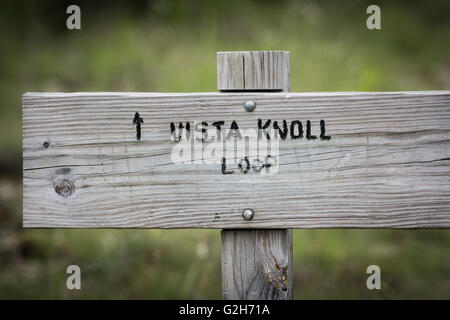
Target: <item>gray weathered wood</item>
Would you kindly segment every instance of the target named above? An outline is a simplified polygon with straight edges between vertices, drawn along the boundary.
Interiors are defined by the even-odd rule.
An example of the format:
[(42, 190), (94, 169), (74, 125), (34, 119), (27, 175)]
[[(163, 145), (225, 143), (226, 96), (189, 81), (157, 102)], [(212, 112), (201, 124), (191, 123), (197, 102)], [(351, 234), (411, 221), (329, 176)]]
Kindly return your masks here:
[[(292, 299), (292, 278), (289, 274), (292, 270), (292, 230), (222, 230), (222, 290), (224, 299), (264, 299), (279, 300)], [(286, 92), (290, 91), (289, 64), (289, 53), (284, 51), (255, 51), (251, 52), (234, 52), (218, 53), (217, 65), (218, 69), (218, 87), (223, 90), (248, 91), (254, 90), (267, 91), (278, 90)], [(242, 70), (241, 78), (235, 71)]]
[(218, 90), (225, 91), (289, 91), (289, 52), (285, 51), (244, 51), (240, 52), (217, 52), (217, 76)]
[[(23, 210), (25, 227), (120, 228), (330, 228), (344, 227), (367, 228), (450, 228), (450, 91), (425, 91), (420, 92), (363, 93), (202, 93), (191, 94), (135, 93), (28, 93), (23, 96)], [(237, 173), (236, 165), (230, 166), (235, 174), (223, 175), (218, 164), (173, 164), (170, 157), (171, 151), (177, 143), (170, 140), (169, 122), (225, 120), (227, 129), (232, 120), (236, 120), (241, 128), (255, 128), (258, 119), (311, 121), (313, 134), (318, 135), (318, 122), (324, 118), (331, 140), (286, 139), (280, 142), (279, 172), (273, 175), (257, 175), (252, 171), (245, 175)], [(137, 110), (144, 120), (141, 141), (136, 141), (136, 130), (131, 120)], [(74, 185), (73, 193), (64, 197), (55, 191), (55, 186), (64, 186), (65, 179)], [(250, 206), (256, 212), (252, 221), (242, 221), (241, 212)], [(253, 112), (244, 112), (243, 105), (246, 100), (254, 100), (258, 106)]]
[(238, 299), (245, 300), (262, 299), (279, 300), (292, 299), (292, 234), (291, 230), (222, 230), (222, 290), (224, 299)]

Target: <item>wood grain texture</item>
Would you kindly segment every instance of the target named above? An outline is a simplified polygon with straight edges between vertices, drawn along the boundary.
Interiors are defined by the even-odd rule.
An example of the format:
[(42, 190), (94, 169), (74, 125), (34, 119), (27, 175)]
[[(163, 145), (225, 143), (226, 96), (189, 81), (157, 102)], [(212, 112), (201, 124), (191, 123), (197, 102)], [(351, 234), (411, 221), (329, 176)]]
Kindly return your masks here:
[(229, 90), (234, 91), (247, 91), (251, 90), (258, 91), (289, 91), (289, 67), (289, 52), (285, 51), (242, 51), (238, 52), (217, 52), (217, 78), (218, 90), (225, 91)]
[[(284, 300), (293, 298), (292, 278), (289, 274), (292, 270), (292, 230), (222, 230), (222, 294), (224, 299), (255, 299)], [(227, 63), (229, 55), (235, 62), (237, 56), (242, 55), (243, 85), (244, 89), (241, 88), (239, 82), (226, 83), (227, 89), (240, 90), (251, 90), (256, 88), (269, 91), (275, 88), (286, 92), (290, 91), (289, 67), (289, 52), (244, 52), (218, 53), (218, 78), (229, 80), (240, 79), (234, 75), (236, 66), (240, 63)], [(220, 81), (217, 86), (221, 87)]]
[[(25, 227), (119, 228), (129, 227), (144, 228), (333, 228), (343, 227), (364, 228), (450, 228), (450, 91), (427, 91), (422, 92), (363, 93), (200, 93), (196, 94), (128, 93), (28, 93), (23, 96), (23, 210)], [(330, 140), (288, 139), (280, 142), (279, 170), (277, 174), (263, 176), (252, 173), (222, 175), (219, 164), (175, 164), (170, 161), (171, 150), (177, 143), (170, 140), (169, 123), (181, 121), (225, 121), (225, 128), (235, 119), (241, 128), (255, 128), (258, 119), (311, 121), (313, 133), (317, 135), (319, 120), (324, 119)], [(136, 130), (132, 122), (135, 112), (139, 112), (144, 121), (141, 140), (136, 142)], [(252, 221), (244, 221), (241, 216), (244, 208), (252, 208), (256, 213)], [(243, 105), (246, 100), (254, 100), (258, 107), (252, 112), (244, 112)], [(66, 197), (55, 192), (57, 186)], [(66, 193), (71, 183), (74, 189)]]
[(292, 281), (291, 276), (292, 270), (292, 230), (222, 230), (222, 285), (223, 299), (230, 300), (281, 300), (292, 299)]

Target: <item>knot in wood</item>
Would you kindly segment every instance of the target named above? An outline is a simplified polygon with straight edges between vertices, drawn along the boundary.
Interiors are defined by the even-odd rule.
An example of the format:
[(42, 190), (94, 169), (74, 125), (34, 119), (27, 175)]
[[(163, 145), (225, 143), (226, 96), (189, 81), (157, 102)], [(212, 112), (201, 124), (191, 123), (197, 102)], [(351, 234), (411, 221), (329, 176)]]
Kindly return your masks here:
[(289, 282), (288, 267), (286, 266), (287, 267), (280, 266), (276, 263), (274, 268), (270, 269), (269, 267), (267, 270), (267, 276), (269, 281), (276, 290), (280, 291), (287, 291)]
[(66, 179), (63, 180), (55, 184), (55, 189), (56, 193), (57, 193), (63, 197), (67, 197), (73, 194), (75, 190), (75, 186), (74, 185), (70, 180)]

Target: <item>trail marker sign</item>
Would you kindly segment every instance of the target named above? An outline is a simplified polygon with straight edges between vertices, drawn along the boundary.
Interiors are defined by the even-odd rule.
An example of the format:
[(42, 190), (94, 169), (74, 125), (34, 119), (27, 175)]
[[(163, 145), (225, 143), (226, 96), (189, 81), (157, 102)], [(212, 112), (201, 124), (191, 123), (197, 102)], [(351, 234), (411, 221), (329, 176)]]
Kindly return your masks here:
[[(450, 94), (446, 92), (398, 92), (393, 93), (234, 93), (166, 94), (126, 93), (28, 93), (23, 96), (24, 227), (60, 227), (227, 228), (382, 227), (449, 227), (450, 220)], [(270, 159), (270, 154), (245, 160), (244, 154), (235, 162), (224, 154), (220, 156), (173, 163), (172, 152), (184, 142), (173, 142), (172, 125), (192, 123), (191, 141), (196, 139), (195, 123), (204, 123), (197, 129), (213, 128), (212, 123), (223, 122), (224, 141), (234, 122), (243, 138), (228, 136), (228, 141), (244, 140), (243, 131), (271, 124), (280, 126), (279, 155)], [(136, 140), (136, 126), (132, 122), (137, 111), (143, 120), (141, 138)], [(244, 208), (253, 208), (255, 215), (250, 224), (240, 216)], [(257, 108), (251, 112), (244, 111), (244, 103), (248, 100), (255, 101)], [(269, 159), (272, 167), (257, 171)], [(203, 148), (209, 144), (204, 140)]]
[[(289, 93), (289, 53), (284, 51), (218, 52), (218, 93), (25, 93), (23, 100), (23, 226), (35, 228), (203, 228), (240, 229), (338, 228), (450, 228), (450, 91), (390, 92)], [(246, 233), (255, 242), (271, 239), (275, 232), (266, 234)], [(284, 233), (275, 238), (291, 244), (290, 233)], [(252, 209), (252, 219), (242, 219), (245, 209)], [(290, 249), (281, 244), (282, 256), (289, 256)], [(241, 292), (239, 298), (255, 297)], [(267, 254), (267, 247), (262, 246), (261, 255)]]

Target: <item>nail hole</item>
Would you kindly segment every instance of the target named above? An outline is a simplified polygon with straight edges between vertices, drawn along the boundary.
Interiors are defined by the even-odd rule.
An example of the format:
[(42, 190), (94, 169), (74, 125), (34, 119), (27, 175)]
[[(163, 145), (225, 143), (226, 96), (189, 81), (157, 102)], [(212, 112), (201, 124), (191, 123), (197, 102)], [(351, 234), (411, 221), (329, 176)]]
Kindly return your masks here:
[(49, 146), (49, 142), (47, 141), (46, 140), (43, 144), (44, 148), (48, 148)]

